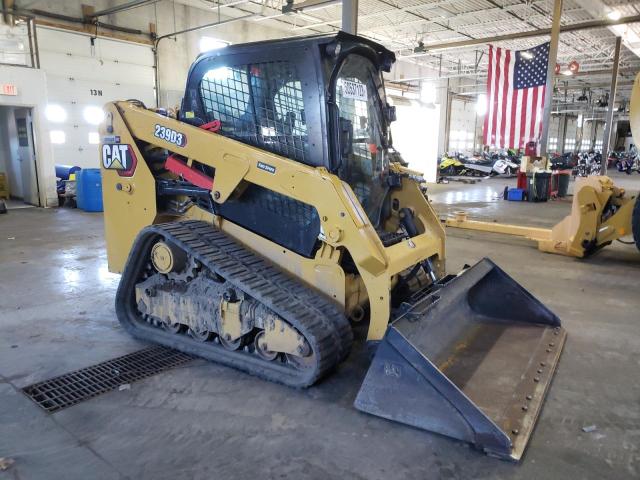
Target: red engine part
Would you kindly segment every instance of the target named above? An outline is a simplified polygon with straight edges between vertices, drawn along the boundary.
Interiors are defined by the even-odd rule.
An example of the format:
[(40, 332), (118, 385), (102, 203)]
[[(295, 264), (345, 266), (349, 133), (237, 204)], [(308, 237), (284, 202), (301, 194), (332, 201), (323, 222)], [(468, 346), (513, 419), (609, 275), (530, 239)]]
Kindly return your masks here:
[(212, 121), (204, 124), (199, 126), (199, 128), (215, 133), (219, 131), (221, 127), (221, 121), (219, 120), (214, 120)]
[(172, 154), (167, 159), (165, 162), (165, 168), (175, 174), (183, 177), (184, 179), (197, 186), (209, 190), (213, 190), (213, 178), (191, 167), (185, 162), (179, 159), (176, 155)]

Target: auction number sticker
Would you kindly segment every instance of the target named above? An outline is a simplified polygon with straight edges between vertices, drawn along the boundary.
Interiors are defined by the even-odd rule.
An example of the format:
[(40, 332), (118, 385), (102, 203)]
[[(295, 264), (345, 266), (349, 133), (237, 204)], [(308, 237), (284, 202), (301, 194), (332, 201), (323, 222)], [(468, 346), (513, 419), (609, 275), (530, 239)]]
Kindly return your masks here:
[(345, 98), (349, 98), (366, 101), (367, 99), (367, 89), (365, 84), (358, 82), (350, 81), (342, 79), (342, 83), (343, 89), (342, 93)]
[(154, 136), (163, 140), (181, 147), (185, 146), (187, 142), (186, 135), (185, 135), (170, 128), (157, 124), (155, 126)]

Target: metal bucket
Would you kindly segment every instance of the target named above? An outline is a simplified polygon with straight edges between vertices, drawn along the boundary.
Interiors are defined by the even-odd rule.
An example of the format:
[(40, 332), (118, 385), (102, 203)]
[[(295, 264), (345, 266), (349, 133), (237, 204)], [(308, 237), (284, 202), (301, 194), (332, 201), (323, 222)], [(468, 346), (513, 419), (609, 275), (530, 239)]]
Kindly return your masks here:
[(516, 461), (522, 456), (539, 414), (566, 338), (566, 333), (560, 326), (560, 319), (491, 261), (484, 259), (439, 288), (403, 306), (396, 320), (392, 322), (378, 348), (355, 402), (356, 408), (368, 413), (469, 442), (491, 455)]

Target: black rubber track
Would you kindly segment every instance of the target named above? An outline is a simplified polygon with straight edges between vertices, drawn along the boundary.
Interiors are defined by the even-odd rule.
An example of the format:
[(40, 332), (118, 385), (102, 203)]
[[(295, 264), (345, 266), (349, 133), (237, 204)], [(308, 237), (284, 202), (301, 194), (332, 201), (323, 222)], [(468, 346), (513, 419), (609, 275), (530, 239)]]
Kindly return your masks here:
[[(138, 338), (161, 344), (223, 364), (269, 380), (295, 387), (308, 387), (328, 373), (349, 354), (353, 338), (351, 327), (340, 308), (328, 299), (295, 280), (261, 257), (250, 251), (210, 224), (196, 221), (186, 221), (150, 226), (140, 232), (133, 245), (116, 294), (116, 310), (119, 320), (127, 331)], [(152, 244), (161, 239), (168, 240), (190, 254), (206, 267), (231, 283), (237, 288), (264, 304), (287, 321), (302, 333), (309, 343), (315, 355), (315, 365), (305, 369), (298, 369), (280, 362), (269, 362), (245, 351), (230, 351), (213, 342), (201, 343), (186, 335), (173, 334), (147, 324), (140, 316), (135, 303), (135, 287), (147, 262)]]
[(632, 215), (632, 227), (633, 237), (637, 247), (640, 251), (640, 193), (636, 199)]

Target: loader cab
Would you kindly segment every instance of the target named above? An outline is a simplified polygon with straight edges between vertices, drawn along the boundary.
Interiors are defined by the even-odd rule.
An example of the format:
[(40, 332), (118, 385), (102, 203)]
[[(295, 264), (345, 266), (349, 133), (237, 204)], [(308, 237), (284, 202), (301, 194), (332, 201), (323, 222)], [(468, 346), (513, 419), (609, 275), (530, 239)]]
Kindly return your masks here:
[[(191, 67), (180, 112), (180, 120), (197, 125), (219, 120), (222, 124), (218, 134), (314, 167), (324, 167), (348, 183), (355, 192), (373, 224), (379, 224), (381, 206), (388, 190), (386, 176), (388, 169), (387, 150), (390, 146), (388, 127), (394, 113), (386, 103), (382, 72), (389, 71), (395, 59), (394, 54), (376, 43), (342, 32), (335, 34), (236, 45), (200, 55)], [(263, 235), (306, 256), (312, 256), (317, 245), (320, 223), (315, 208), (303, 205), (292, 205), (293, 200), (279, 197), (273, 192), (261, 191), (261, 187), (251, 186), (243, 201), (220, 204), (216, 213)], [(282, 212), (298, 212), (290, 218), (291, 229), (285, 232), (280, 229)], [(269, 207), (274, 215), (275, 228), (269, 227)]]
[[(287, 157), (311, 166), (322, 166), (335, 173), (341, 172), (356, 178), (359, 172), (380, 171), (383, 160), (380, 151), (389, 147), (388, 124), (392, 117), (385, 97), (382, 72), (389, 71), (395, 59), (394, 54), (378, 44), (343, 32), (334, 34), (243, 44), (201, 54), (191, 67), (181, 109), (181, 120), (196, 124), (220, 120), (222, 134), (240, 141)], [(363, 165), (370, 157), (373, 165)]]

